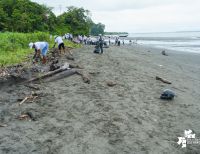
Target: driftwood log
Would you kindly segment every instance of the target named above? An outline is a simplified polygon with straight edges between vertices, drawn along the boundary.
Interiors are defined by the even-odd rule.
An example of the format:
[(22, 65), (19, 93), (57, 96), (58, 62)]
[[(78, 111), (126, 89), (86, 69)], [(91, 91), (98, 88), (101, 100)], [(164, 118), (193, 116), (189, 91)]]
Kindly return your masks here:
[[(46, 79), (46, 80), (44, 81), (49, 82), (61, 79), (72, 75), (76, 74), (81, 76), (84, 83), (86, 83), (90, 84), (90, 80), (89, 76), (83, 73), (78, 70), (74, 69), (62, 69), (62, 68), (51, 72), (49, 72), (39, 77), (33, 78), (27, 81), (28, 82), (34, 82), (42, 79)], [(49, 78), (47, 79), (45, 78)]]
[(84, 69), (84, 67), (80, 66), (81, 65), (69, 64), (69, 68), (73, 68)]
[(65, 71), (69, 69), (68, 67), (64, 67), (60, 68), (56, 70), (52, 71), (40, 76), (40, 77), (33, 78), (27, 81), (28, 82), (32, 82), (40, 80), (54, 75), (61, 72)]
[(52, 76), (45, 80), (46, 82), (50, 82), (61, 79), (67, 77), (68, 77), (77, 73), (77, 71), (73, 69), (68, 69), (70, 70), (66, 70), (62, 72), (56, 74)]
[(86, 83), (90, 84), (90, 80), (89, 76), (83, 73), (79, 70), (75, 69), (69, 69), (71, 70), (66, 70), (62, 72), (60, 72), (56, 74), (55, 74), (47, 79), (45, 79), (45, 82), (50, 82), (61, 79), (67, 77), (71, 76), (72, 75), (76, 74), (81, 76), (84, 83)]
[(90, 80), (89, 76), (84, 73), (81, 71), (76, 71), (77, 74), (81, 76), (83, 81), (85, 82), (83, 83), (87, 83), (90, 84)]
[(27, 81), (25, 82), (31, 83), (29, 82), (33, 82), (43, 79), (48, 78), (50, 78), (44, 81), (48, 81), (46, 82), (51, 81), (52, 81), (60, 79), (76, 74), (81, 76), (84, 82), (84, 83), (88, 83), (88, 84), (90, 83), (90, 79), (88, 75), (85, 74), (81, 71), (77, 69), (69, 69), (72, 68), (77, 68), (82, 69), (84, 68), (78, 65), (74, 65), (66, 63), (65, 62), (64, 66), (60, 67), (60, 68), (55, 70), (42, 75), (41, 76), (30, 79)]
[(162, 81), (162, 82), (167, 84), (171, 84), (171, 82), (167, 80), (160, 77), (156, 76), (156, 80), (158, 80)]
[(70, 60), (74, 61), (74, 57), (72, 55), (68, 55), (65, 57), (69, 60)]
[(26, 84), (23, 86), (25, 86), (32, 89), (36, 90), (40, 90), (40, 88), (34, 85), (30, 84)]
[(0, 127), (7, 127), (9, 125), (5, 124), (1, 124), (0, 122)]

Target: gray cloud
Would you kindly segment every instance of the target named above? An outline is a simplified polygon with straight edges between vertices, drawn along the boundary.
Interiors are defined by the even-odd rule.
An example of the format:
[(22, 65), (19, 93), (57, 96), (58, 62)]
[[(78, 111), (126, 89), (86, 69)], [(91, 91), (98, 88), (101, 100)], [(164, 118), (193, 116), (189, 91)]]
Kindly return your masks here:
[(73, 6), (83, 7), (92, 11), (118, 11), (130, 9), (141, 9), (151, 7), (166, 5), (177, 4), (184, 4), (182, 3), (188, 4), (197, 2), (198, 0), (189, 0), (58, 0), (54, 1), (50, 0), (31, 0), (33, 1), (50, 6), (52, 6), (58, 9), (59, 9), (59, 5), (61, 6), (63, 10), (68, 6), (74, 5)]
[(54, 1), (50, 0), (31, 0), (41, 4), (45, 4), (48, 6), (54, 6), (54, 11), (57, 15), (58, 14), (63, 11), (67, 11), (66, 6), (72, 6), (82, 7), (91, 11), (92, 15), (92, 19), (96, 22), (101, 22), (105, 24), (107, 31), (126, 31), (130, 32), (157, 31), (167, 31), (190, 30), (197, 30), (200, 23), (200, 10), (199, 8), (200, 4), (200, 0), (58, 0)]

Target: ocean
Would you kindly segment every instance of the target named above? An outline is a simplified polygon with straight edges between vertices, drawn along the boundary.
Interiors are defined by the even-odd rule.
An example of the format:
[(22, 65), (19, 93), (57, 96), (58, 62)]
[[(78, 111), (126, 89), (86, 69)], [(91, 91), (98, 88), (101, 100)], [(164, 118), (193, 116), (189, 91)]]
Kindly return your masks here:
[[(172, 32), (154, 33), (129, 33), (129, 34), (128, 38), (135, 42), (137, 41), (138, 44), (147, 45), (154, 46), (152, 47), (162, 48), (179, 51), (186, 52), (200, 53), (200, 31), (196, 32)], [(127, 39), (126, 42), (128, 41)]]

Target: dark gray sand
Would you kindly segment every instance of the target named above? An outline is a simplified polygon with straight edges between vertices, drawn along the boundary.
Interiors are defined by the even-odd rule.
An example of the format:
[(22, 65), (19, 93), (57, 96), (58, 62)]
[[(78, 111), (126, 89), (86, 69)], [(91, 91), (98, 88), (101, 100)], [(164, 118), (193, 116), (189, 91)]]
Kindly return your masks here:
[[(39, 94), (39, 98), (32, 102), (26, 102), (20, 106), (18, 104), (18, 99), (22, 99), (34, 90), (22, 85), (13, 85), (0, 87), (0, 123), (8, 125), (5, 127), (0, 127), (0, 154), (6, 153), (10, 154), (17, 153), (24, 154), (35, 153), (44, 154), (48, 153), (57, 154), (138, 154), (184, 154), (198, 154), (200, 151), (200, 144), (196, 145), (187, 145), (186, 149), (177, 144), (178, 138), (184, 136), (184, 130), (191, 129), (196, 134), (196, 138), (200, 138), (200, 55), (180, 53), (176, 52), (168, 51), (169, 56), (163, 56), (160, 49), (156, 49), (139, 46), (131, 46), (111, 47), (105, 50), (104, 55), (92, 54), (94, 47), (85, 47), (74, 50), (74, 56), (77, 64), (84, 66), (84, 72), (88, 73), (91, 79), (91, 84), (84, 84), (80, 76), (76, 75), (52, 82), (41, 83), (40, 90), (35, 92)], [(167, 88), (174, 90), (177, 96), (171, 101), (165, 101), (159, 99), (161, 92)], [(37, 121), (23, 120), (16, 119), (23, 112), (31, 112)], [(169, 85), (155, 79), (156, 75), (162, 77), (173, 83)], [(106, 82), (111, 82), (118, 83), (114, 87), (109, 87)], [(63, 58), (63, 63), (67, 60)]]

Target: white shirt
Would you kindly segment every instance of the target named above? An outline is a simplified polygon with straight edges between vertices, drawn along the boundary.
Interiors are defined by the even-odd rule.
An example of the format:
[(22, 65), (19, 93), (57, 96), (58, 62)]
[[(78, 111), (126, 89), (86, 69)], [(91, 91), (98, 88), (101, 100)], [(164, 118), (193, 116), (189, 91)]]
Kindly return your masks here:
[(48, 43), (46, 42), (36, 42), (34, 43), (35, 45), (35, 49), (37, 50), (41, 50), (45, 47), (46, 47)]
[(65, 33), (65, 38), (68, 39), (69, 39), (70, 35), (67, 33), (66, 35)]
[(55, 43), (58, 43), (59, 46), (62, 42), (63, 43), (62, 37), (58, 36), (55, 40)]

